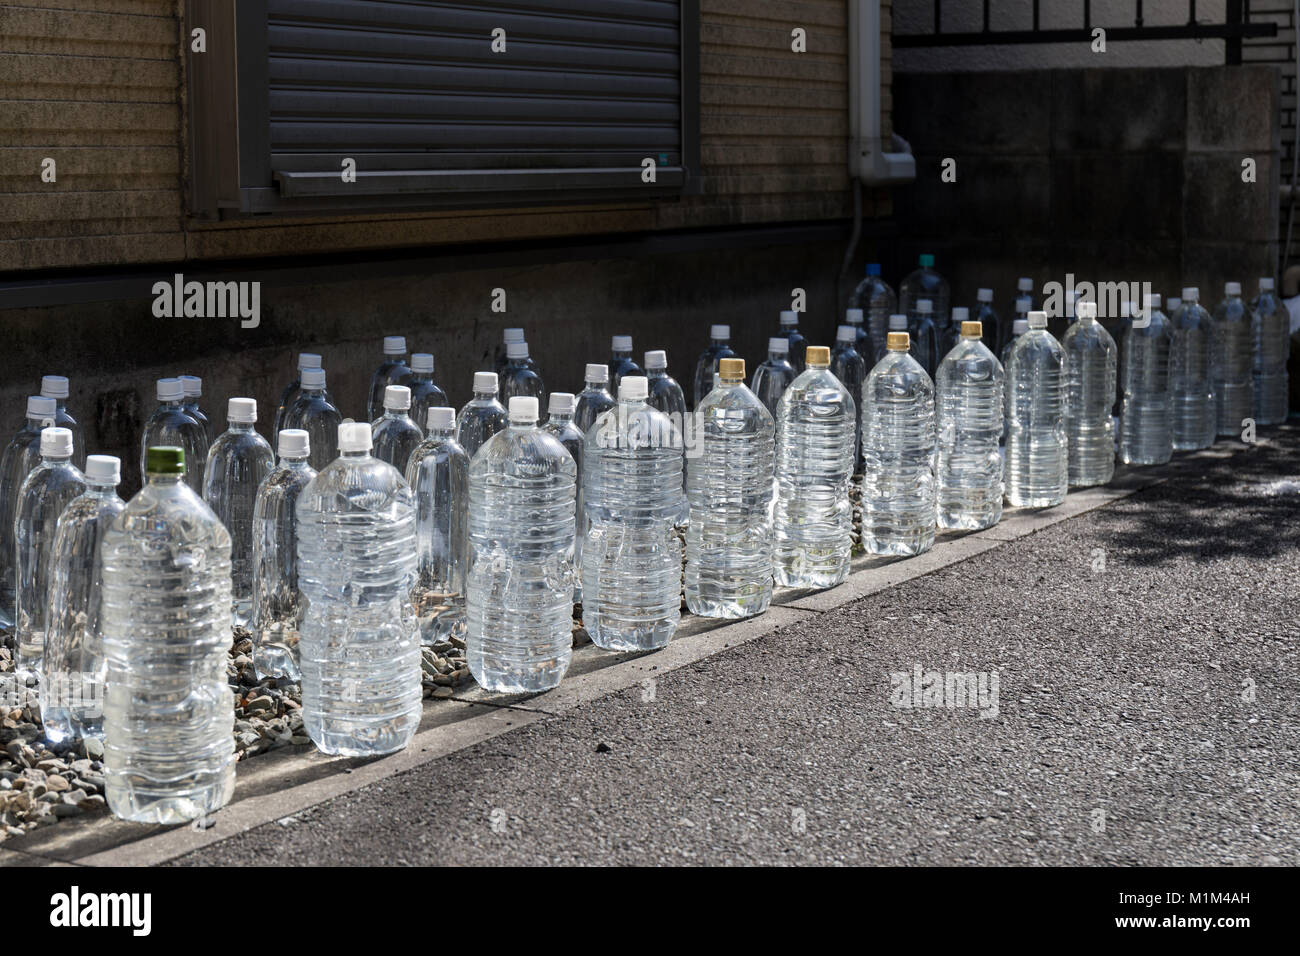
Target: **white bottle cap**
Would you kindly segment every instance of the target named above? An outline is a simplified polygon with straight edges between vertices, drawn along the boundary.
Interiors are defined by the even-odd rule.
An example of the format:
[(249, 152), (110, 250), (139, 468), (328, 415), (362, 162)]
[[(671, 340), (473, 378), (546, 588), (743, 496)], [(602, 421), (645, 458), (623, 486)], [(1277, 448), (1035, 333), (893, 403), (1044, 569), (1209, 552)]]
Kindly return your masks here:
[(398, 356), (406, 355), (406, 342), (404, 336), (386, 336), (383, 341), (383, 348), (385, 355)]
[(1167, 307), (1172, 312), (1181, 307), (1182, 303), (1181, 298), (1171, 296), (1167, 301)]
[(933, 309), (933, 304), (931, 300), (925, 299), (917, 300), (916, 307), (921, 314), (931, 313)]
[(356, 452), (369, 451), (372, 446), (371, 426), (366, 423), (345, 422), (338, 425), (338, 445), (340, 452)]
[(441, 429), (454, 427), (456, 419), (456, 412), (454, 408), (443, 406), (429, 407), (427, 414), (427, 428), (432, 429)]
[(648, 395), (648, 379), (644, 376), (625, 376), (619, 381), (618, 398), (622, 401), (638, 401), (645, 400)]
[(730, 336), (730, 332), (729, 325), (719, 324), (715, 324), (710, 326), (710, 335), (711, 339), (729, 340)]
[(1019, 277), (1017, 284), (1017, 290), (1023, 292), (1033, 292), (1033, 280), (1029, 277)]
[(1027, 313), (1030, 311), (1032, 304), (1032, 299), (1024, 297), (1016, 299), (1015, 308), (1018, 313)]
[(69, 394), (69, 381), (67, 377), (55, 375), (47, 375), (42, 377), (41, 390), (41, 395), (47, 397), (58, 399), (66, 399)]
[(405, 410), (411, 407), (411, 393), (408, 386), (390, 385), (385, 388), (383, 407), (387, 410)]
[(904, 314), (894, 314), (889, 317), (888, 331), (906, 331), (908, 326), (908, 317)]
[(1027, 327), (1031, 329), (1044, 329), (1048, 326), (1046, 311), (1035, 310), (1028, 313), (1027, 323)]
[(851, 325), (861, 325), (864, 321), (864, 311), (860, 308), (847, 308), (845, 316), (846, 322)]
[(57, 413), (57, 402), (54, 398), (46, 396), (29, 396), (27, 400), (26, 417), (31, 418), (51, 418)]
[(1225, 295), (1240, 295), (1241, 291), (1241, 286), (1239, 282), (1233, 281), (1229, 281), (1225, 283)]
[(503, 330), (503, 342), (508, 345), (513, 342), (521, 342), (525, 341), (524, 330), (521, 328), (507, 328)]
[(537, 398), (532, 396), (514, 396), (509, 399), (508, 414), (510, 423), (527, 424), (535, 424), (538, 418), (539, 404)]
[(489, 392), (496, 393), (498, 389), (498, 375), (494, 372), (480, 372), (474, 372), (473, 385), (473, 390), (475, 393), (482, 392)]
[(667, 369), (666, 350), (652, 350), (645, 353), (644, 358), (645, 368), (648, 370), (653, 370)]
[(780, 312), (779, 323), (782, 326), (797, 326), (798, 322), (798, 313), (792, 310), (784, 310)]
[(304, 353), (299, 353), (297, 365), (299, 371), (309, 368), (322, 368), (321, 355), (316, 353)]
[(954, 325), (964, 321), (969, 320), (969, 309), (965, 307), (954, 307), (951, 311), (951, 320)]
[(507, 358), (512, 359), (523, 359), (529, 357), (529, 350), (527, 342), (511, 342), (507, 344), (506, 349)]
[(228, 421), (238, 423), (255, 423), (257, 415), (256, 399), (242, 397), (228, 399), (228, 410), (227, 415)]
[(120, 480), (120, 460), (116, 456), (100, 455), (88, 455), (86, 461), (85, 475), (88, 480), (101, 484), (110, 483), (114, 485), (118, 484)]
[(1260, 290), (1265, 292), (1274, 290), (1275, 286), (1273, 278), (1267, 277), (1263, 277), (1258, 280), (1258, 285)]
[(285, 429), (278, 432), (278, 453), (281, 458), (305, 458), (309, 456), (310, 448), (309, 432), (301, 429)]
[(73, 438), (71, 430), (61, 427), (49, 427), (41, 430), (39, 450), (42, 457), (70, 457), (73, 449)]
[(1028, 321), (1023, 318), (1016, 318), (1013, 322), (1012, 330), (1014, 335), (1020, 335), (1025, 333), (1028, 329)]
[(769, 337), (768, 351), (783, 354), (788, 354), (789, 348), (789, 340), (783, 337)]
[(202, 397), (202, 381), (201, 377), (190, 375), (181, 375), (179, 377), (182, 383), (185, 398), (198, 398)]
[(837, 333), (836, 338), (838, 342), (846, 342), (851, 343), (856, 341), (857, 335), (857, 331), (853, 325), (841, 325), (837, 327)]
[(575, 402), (575, 397), (573, 393), (561, 392), (552, 392), (549, 397), (548, 406), (548, 413), (554, 415), (569, 415), (573, 413)]
[(979, 288), (977, 291), (977, 302), (986, 303), (991, 303), (993, 300), (993, 290), (989, 288)]
[(326, 372), (322, 368), (316, 367), (309, 367), (301, 370), (300, 375), (301, 385), (306, 388), (324, 388), (326, 384)]
[(434, 369), (434, 356), (430, 353), (412, 353), (410, 366), (413, 372), (420, 373), (432, 373)]
[(1095, 302), (1087, 301), (1079, 301), (1076, 305), (1076, 315), (1080, 318), (1096, 318), (1097, 312), (1097, 306)]
[(1184, 287), (1182, 290), (1182, 298), (1183, 302), (1194, 302), (1199, 300), (1199, 291), (1198, 287)]
[(1162, 296), (1156, 293), (1148, 293), (1145, 297), (1145, 303), (1148, 308), (1160, 308)]
[(157, 380), (156, 386), (156, 397), (161, 402), (171, 402), (183, 400), (184, 395), (183, 383), (177, 378), (165, 378)]
[(608, 367), (606, 364), (594, 363), (587, 363), (585, 371), (584, 382), (591, 383), (603, 383), (608, 381)]
[(628, 335), (614, 335), (612, 338), (612, 351), (631, 351), (633, 347), (633, 343), (632, 336)]

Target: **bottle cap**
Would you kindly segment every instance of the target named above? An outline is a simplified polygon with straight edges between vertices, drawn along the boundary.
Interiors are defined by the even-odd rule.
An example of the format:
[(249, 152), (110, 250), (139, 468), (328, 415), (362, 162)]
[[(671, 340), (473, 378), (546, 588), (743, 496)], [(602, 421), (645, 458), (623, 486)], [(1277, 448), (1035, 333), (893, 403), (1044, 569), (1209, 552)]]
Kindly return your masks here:
[(1196, 287), (1184, 287), (1182, 290), (1182, 302), (1196, 302), (1199, 298), (1199, 289)]
[(548, 412), (552, 415), (572, 415), (575, 404), (575, 397), (573, 393), (561, 392), (552, 392), (549, 397), (548, 406)]
[(1018, 313), (1027, 313), (1030, 311), (1032, 304), (1032, 299), (1025, 297), (1016, 299), (1015, 308)]
[(1036, 310), (1028, 312), (1027, 324), (1027, 328), (1032, 329), (1046, 329), (1048, 324), (1046, 312), (1041, 310)]
[(742, 358), (727, 357), (719, 360), (718, 367), (719, 376), (722, 381), (732, 384), (743, 382), (745, 371), (745, 362)]
[(908, 324), (908, 317), (903, 314), (894, 314), (889, 317), (888, 331), (906, 331)]
[(864, 321), (864, 311), (860, 308), (847, 308), (845, 315), (846, 322), (851, 325), (861, 325)]
[(434, 356), (430, 353), (412, 353), (410, 366), (413, 372), (424, 374), (428, 374), (434, 372)]
[(303, 352), (298, 355), (297, 367), (300, 372), (307, 368), (322, 368), (321, 355), (314, 353)]
[(57, 400), (47, 396), (28, 396), (26, 410), (26, 418), (52, 418), (57, 412)]
[[(805, 363), (808, 367), (819, 368), (825, 368), (829, 366), (830, 362), (830, 351), (829, 347), (823, 346), (808, 346), (805, 355)], [(848, 328), (850, 332), (854, 331), (849, 327), (845, 326), (840, 329)]]
[(120, 460), (116, 456), (100, 455), (89, 455), (86, 460), (85, 477), (94, 483), (117, 485), (120, 480)]
[(278, 453), (281, 458), (305, 458), (309, 456), (310, 448), (309, 433), (301, 429), (284, 429), (278, 433)]
[(588, 363), (585, 370), (584, 381), (588, 383), (604, 383), (608, 381), (608, 366), (605, 364), (593, 363)]
[(910, 337), (908, 332), (889, 332), (887, 335), (887, 349), (891, 351), (907, 351), (910, 346)]
[[(856, 341), (857, 335), (857, 331), (855, 327), (851, 325), (841, 325), (837, 327), (836, 341), (841, 342), (852, 343)], [(807, 360), (805, 355), (805, 362)]]
[(67, 377), (55, 375), (47, 375), (42, 377), (41, 388), (41, 396), (57, 399), (66, 399), (69, 394), (69, 381)]
[(510, 422), (517, 424), (535, 424), (538, 418), (539, 403), (537, 398), (532, 396), (514, 396), (509, 399), (508, 413)]
[(926, 253), (919, 255), (918, 262), (919, 266), (923, 268), (932, 268), (935, 262), (935, 258), (933, 254)]
[(962, 337), (978, 339), (982, 337), (982, 322), (978, 320), (966, 320), (961, 322), (960, 330)]
[(40, 432), (39, 452), (44, 457), (70, 457), (73, 450), (73, 438), (71, 430), (63, 427), (47, 427)]
[(710, 335), (711, 339), (729, 340), (730, 336), (730, 332), (729, 325), (719, 324), (715, 324), (710, 327)]
[(1154, 293), (1148, 293), (1145, 297), (1145, 303), (1148, 308), (1160, 308), (1162, 298), (1160, 294)]
[(179, 375), (182, 384), (185, 398), (198, 398), (202, 397), (202, 381), (201, 377), (190, 375)]
[(1095, 319), (1097, 315), (1097, 305), (1095, 302), (1083, 300), (1076, 303), (1076, 314), (1078, 318), (1091, 318)]
[(797, 326), (798, 322), (798, 313), (792, 310), (784, 310), (780, 312), (779, 323), (782, 326)]
[(625, 376), (620, 380), (618, 394), (618, 398), (622, 401), (641, 401), (646, 399), (648, 395), (648, 379), (643, 376)]
[(1028, 329), (1028, 323), (1027, 319), (1021, 318), (1016, 318), (1013, 322), (1012, 330), (1014, 335), (1024, 334)]
[(1240, 295), (1241, 291), (1241, 286), (1239, 282), (1233, 281), (1229, 281), (1225, 283), (1225, 294), (1230, 296), (1233, 295)]
[(1023, 292), (1033, 292), (1033, 280), (1029, 277), (1020, 277), (1017, 282), (1017, 290)]
[(338, 425), (338, 445), (340, 452), (360, 452), (369, 451), (372, 447), (372, 438), (371, 427), (368, 423), (345, 422)]
[(182, 400), (184, 396), (184, 385), (178, 378), (164, 378), (156, 381), (156, 395), (159, 402), (173, 402)]
[(977, 290), (977, 302), (986, 303), (991, 303), (993, 300), (993, 290), (989, 288), (981, 288)]
[(386, 410), (408, 410), (411, 406), (411, 393), (408, 386), (390, 385), (385, 387), (383, 406)]
[(385, 355), (396, 356), (401, 356), (406, 354), (406, 344), (404, 336), (386, 336), (383, 341), (383, 348)]
[(1166, 304), (1171, 313), (1176, 311), (1182, 306), (1182, 300), (1178, 297), (1171, 296), (1167, 301)]
[(1274, 290), (1275, 286), (1273, 277), (1263, 277), (1258, 280), (1258, 286), (1260, 290), (1265, 292)]
[(507, 344), (506, 349), (507, 358), (512, 359), (523, 359), (529, 357), (529, 349), (527, 343), (522, 341), (518, 342), (511, 342)]
[(954, 307), (951, 311), (951, 320), (955, 325), (965, 321), (969, 318), (969, 309), (965, 307)]
[(456, 413), (454, 408), (443, 406), (429, 407), (427, 414), (427, 428), (432, 429), (443, 429), (455, 427)]
[(933, 310), (933, 304), (931, 300), (926, 299), (922, 299), (917, 301), (916, 305), (917, 311), (924, 314), (931, 313)]
[(322, 368), (316, 367), (309, 367), (301, 370), (300, 375), (301, 385), (305, 388), (324, 388), (326, 384), (326, 372)]
[(147, 474), (172, 475), (183, 475), (186, 469), (185, 462), (185, 453), (182, 448), (173, 446), (152, 446), (146, 450), (146, 465), (145, 469)]
[(238, 423), (255, 423), (257, 415), (257, 407), (255, 399), (242, 397), (228, 399), (227, 421)]
[(494, 372), (480, 372), (474, 372), (473, 383), (473, 390), (475, 393), (482, 392), (489, 392), (496, 393), (498, 389), (498, 375)]
[(645, 353), (644, 358), (645, 366), (647, 370), (659, 370), (667, 368), (666, 351), (662, 350), (653, 350)]
[(521, 328), (507, 328), (503, 330), (503, 340), (507, 345), (513, 342), (521, 342), (525, 341), (524, 330)]
[(632, 336), (628, 335), (614, 335), (612, 338), (612, 351), (631, 351), (633, 346)]
[(788, 354), (789, 348), (789, 340), (783, 337), (778, 336), (769, 338), (768, 347), (769, 352), (781, 354)]
[(868, 263), (866, 266), (866, 275), (871, 276), (881, 276), (881, 265), (878, 263)]

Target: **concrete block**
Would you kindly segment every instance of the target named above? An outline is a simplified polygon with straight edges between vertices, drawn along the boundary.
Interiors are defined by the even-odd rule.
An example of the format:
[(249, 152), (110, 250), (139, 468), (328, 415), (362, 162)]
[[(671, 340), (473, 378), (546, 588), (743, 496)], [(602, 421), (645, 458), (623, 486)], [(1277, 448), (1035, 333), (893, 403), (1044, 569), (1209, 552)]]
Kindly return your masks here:
[(1190, 240), (1268, 240), (1277, 236), (1277, 192), (1269, 186), (1275, 181), (1276, 153), (1251, 154), (1256, 163), (1256, 182), (1242, 182), (1242, 160), (1247, 154), (1243, 152), (1189, 153), (1184, 162), (1186, 185), (1183, 201), (1185, 236)]
[(1028, 154), (1045, 155), (1049, 150), (1052, 119), (1050, 83), (1028, 82), (1026, 73), (1008, 72), (964, 73), (895, 73), (893, 87), (894, 117), (898, 133), (909, 141), (917, 153), (951, 155), (959, 148), (969, 153)]
[(1181, 69), (1150, 69), (1113, 68), (1105, 69), (1051, 71), (1052, 109), (1052, 148), (1054, 152), (1181, 150), (1185, 141), (1184, 120), (1186, 109), (1185, 71)]
[(1228, 150), (1269, 151), (1278, 149), (1279, 106), (1280, 88), (1278, 67), (1254, 63), (1252, 65), (1187, 69), (1187, 146), (1190, 151), (1223, 149)]
[(1071, 154), (1053, 156), (1052, 165), (1053, 220), (1059, 233), (1077, 239), (1116, 240), (1134, 238), (1175, 239), (1182, 234), (1183, 171), (1181, 155), (1172, 152), (1150, 151), (1141, 153)]

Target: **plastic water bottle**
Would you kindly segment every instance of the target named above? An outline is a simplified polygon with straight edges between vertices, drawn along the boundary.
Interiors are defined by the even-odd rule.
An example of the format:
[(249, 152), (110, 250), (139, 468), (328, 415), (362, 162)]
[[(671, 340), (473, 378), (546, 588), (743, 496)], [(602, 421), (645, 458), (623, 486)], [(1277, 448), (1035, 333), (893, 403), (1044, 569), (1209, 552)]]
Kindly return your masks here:
[(744, 385), (744, 360), (730, 357), (719, 361), (719, 384), (700, 405), (701, 454), (687, 459), (687, 489), (690, 511), (686, 547), (685, 594), (690, 612), (705, 617), (741, 618), (763, 613), (770, 604), (773, 586), (771, 505), (774, 488), (775, 423), (762, 401)]
[(458, 416), (456, 437), (458, 442), (472, 461), (480, 447), (496, 434), (506, 427), (507, 421), (506, 409), (497, 399), (498, 386), (496, 373), (475, 371), (473, 379), (473, 391), (471, 400), (461, 410)]
[(104, 717), (106, 800), (116, 816), (142, 823), (173, 824), (206, 816), (225, 806), (234, 788), (234, 711), (226, 670), (230, 645), (231, 541), (227, 529), (186, 483), (184, 450), (162, 446), (146, 452), (144, 487), (111, 522), (101, 546), (103, 646), (106, 662)]
[(372, 423), (372, 456), (391, 465), (403, 474), (410, 456), (423, 439), (423, 432), (408, 415), (411, 404), (411, 393), (407, 386), (388, 386), (385, 391), (383, 416)]
[(251, 617), (254, 572), (253, 539), (253, 515), (259, 487), (274, 467), (274, 455), (268, 442), (255, 431), (256, 401), (250, 398), (231, 398), (228, 402), (228, 430), (216, 439), (209, 453), (203, 484), (203, 500), (228, 530), (232, 542), (231, 550), (233, 599), (232, 620), (236, 626), (246, 625)]
[(1069, 472), (1068, 440), (1064, 415), (1063, 351), (1060, 344), (1047, 330), (1046, 312), (1030, 311), (1027, 331), (1015, 341), (1006, 369), (1006, 386), (1009, 394), (1006, 448), (1006, 498), (1015, 507), (1050, 507), (1065, 501)]
[(326, 372), (318, 367), (308, 367), (301, 370), (300, 392), (282, 418), (282, 430), (301, 430), (307, 432), (310, 451), (309, 463), (314, 470), (319, 471), (337, 458), (337, 436), (342, 417), (330, 398), (326, 386)]
[(938, 338), (938, 347), (935, 357), (936, 366), (935, 379), (937, 383), (937, 372), (938, 366), (946, 355), (961, 342), (961, 323), (970, 321), (969, 309), (965, 307), (953, 307), (950, 312), (951, 318), (951, 325), (943, 336)]
[(299, 586), (308, 608), (301, 626), (300, 657), (304, 726), (322, 753), (362, 756), (390, 753), (406, 746), (418, 726), (422, 710), (420, 634), (409, 596), (416, 579), (416, 515), (413, 491), (396, 468), (370, 455), (371, 429), (365, 423), (344, 423), (339, 429), (340, 457), (317, 474), (302, 491), (297, 501)]
[(1181, 298), (1176, 296), (1166, 298), (1164, 311), (1167, 318), (1172, 318), (1177, 312), (1181, 308), (1182, 302)]
[(735, 353), (730, 346), (730, 325), (715, 324), (710, 327), (710, 344), (697, 360), (693, 381), (693, 407), (698, 409), (703, 401), (714, 389), (714, 377), (718, 370), (718, 363), (723, 358), (734, 357)]
[(864, 390), (862, 421), (864, 466), (862, 502), (862, 544), (867, 553), (886, 555), (916, 555), (928, 550), (933, 544), (936, 525), (936, 491), (934, 474), (935, 422), (934, 386), (928, 374), (909, 353), (908, 333), (890, 332), (886, 356), (870, 372)]
[[(881, 267), (879, 263), (869, 263), (866, 267), (866, 276), (854, 290), (849, 299), (849, 307), (861, 309), (865, 315), (867, 328), (871, 341), (871, 349), (862, 352), (864, 356), (882, 355), (886, 350), (889, 316), (899, 312), (897, 294), (881, 277)], [(864, 346), (858, 346), (861, 352)]]
[(998, 447), (1004, 432), (1005, 378), (1001, 363), (984, 342), (985, 331), (979, 321), (963, 321), (960, 340), (940, 364), (936, 386), (937, 461), (936, 470), (938, 528), (978, 530), (996, 525), (1001, 518), (1003, 493), (1003, 461)]
[(1132, 323), (1125, 334), (1121, 357), (1122, 399), (1121, 403), (1119, 457), (1126, 464), (1141, 465), (1164, 464), (1172, 457), (1172, 429), (1173, 397), (1170, 389), (1169, 356), (1171, 341), (1170, 320), (1160, 308), (1160, 295), (1149, 294), (1145, 320)]
[(993, 305), (993, 290), (989, 288), (981, 288), (977, 290), (976, 303), (973, 319), (981, 323), (983, 330), (983, 343), (996, 358), (999, 353), (1008, 331)]
[(841, 383), (853, 399), (855, 412), (850, 421), (854, 434), (853, 475), (861, 475), (861, 417), (858, 413), (862, 406), (863, 390), (868, 372), (866, 358), (857, 350), (858, 332), (852, 325), (843, 325), (838, 328), (836, 346), (830, 360), (830, 371)]
[(1251, 303), (1252, 327), (1254, 342), (1254, 416), (1258, 425), (1279, 425), (1286, 420), (1289, 410), (1289, 383), (1287, 365), (1290, 346), (1290, 319), (1286, 307), (1275, 294), (1273, 278), (1259, 278), (1258, 293)]
[(413, 601), (423, 644), (430, 645), (465, 636), (465, 576), (468, 559), (468, 525), (467, 518), (469, 458), (455, 438), (455, 410), (449, 407), (430, 408), (426, 418), (427, 436), (411, 456), (407, 466), (406, 479), (415, 496), (418, 563)]
[(636, 363), (633, 357), (633, 343), (632, 336), (626, 335), (616, 335), (612, 337), (611, 356), (609, 367), (609, 372), (612, 378), (613, 386), (616, 390), (624, 375), (642, 376), (646, 374)]
[(13, 625), (16, 596), (15, 539), (12, 532), (16, 516), (19, 491), (28, 475), (40, 462), (40, 435), (43, 429), (54, 425), (56, 412), (56, 399), (30, 395), (26, 402), (26, 422), (5, 448), (0, 458), (0, 624)]
[(296, 505), (301, 493), (317, 473), (310, 463), (310, 438), (306, 430), (286, 429), (278, 434), (279, 463), (258, 487), (253, 514), (253, 561), (254, 569), (252, 618), (253, 646), (252, 660), (258, 679), (283, 678), (300, 681), (299, 648), (300, 633), (305, 607), (299, 585), (297, 554), (298, 527)]
[(429, 408), (447, 406), (447, 395), (434, 381), (434, 356), (430, 353), (413, 353), (411, 357), (411, 375), (407, 384), (411, 394), (411, 406), (408, 415), (416, 425), (422, 429), (427, 420)]
[(525, 334), (523, 328), (511, 328), (503, 329), (503, 340), (496, 348), (494, 354), (494, 364), (493, 369), (500, 378), (503, 374), (508, 363), (507, 350), (511, 343), (525, 343)]
[[(852, 392), (832, 370), (830, 350), (823, 346), (808, 346), (806, 353), (807, 368), (799, 374), (780, 400), (776, 422), (775, 447), (776, 504), (774, 510), (773, 549), (775, 583), (788, 587), (827, 588), (841, 583), (850, 572), (852, 513), (849, 491), (854, 471), (857, 406)], [(854, 335), (852, 327), (840, 326), (841, 331)]]
[(577, 395), (574, 413), (574, 425), (585, 435), (598, 417), (615, 404), (614, 400), (607, 387), (609, 376), (608, 366), (603, 364), (589, 363), (585, 369), (583, 390)]
[(648, 387), (646, 403), (666, 415), (680, 431), (684, 426), (687, 413), (686, 401), (682, 387), (668, 372), (667, 358), (664, 350), (647, 351), (644, 357)]
[(1216, 307), (1212, 329), (1211, 368), (1216, 400), (1217, 435), (1240, 435), (1245, 421), (1254, 415), (1254, 336), (1251, 311), (1241, 296), (1241, 287), (1239, 282), (1226, 282), (1225, 299)]
[[(1025, 310), (1025, 316), (1027, 321), (1027, 315), (1029, 311), (1033, 310), (1035, 301), (1034, 280), (1030, 277), (1020, 277), (1017, 281), (1017, 302), (1022, 299), (1028, 300), (1028, 304)], [(1017, 304), (1017, 312), (1019, 312), (1019, 307)]]
[[(888, 332), (907, 332), (909, 324), (908, 316), (900, 313), (891, 315), (888, 320)], [(886, 356), (889, 350), (885, 345), (879, 354), (872, 357), (868, 364), (868, 375), (871, 368)], [(916, 359), (915, 348), (915, 343), (909, 346), (909, 353)], [(909, 341), (912, 339), (909, 333)]]
[(544, 383), (530, 357), (527, 343), (512, 343), (507, 346), (507, 364), (500, 381), (502, 398), (508, 403), (509, 399), (518, 396), (536, 397), (541, 404), (545, 393)]
[(1016, 340), (1028, 330), (1028, 321), (1027, 316), (1023, 318), (1019, 316), (1013, 321), (1009, 336), (998, 357), (1005, 371), (1009, 360), (1010, 354)]
[(581, 582), (578, 570), (581, 566), (581, 549), (587, 525), (584, 516), (582, 491), (584, 462), (583, 457), (584, 434), (574, 423), (575, 396), (571, 393), (551, 393), (548, 406), (549, 420), (541, 427), (558, 439), (573, 459), (577, 468), (575, 483), (575, 544), (574, 555), (575, 583), (574, 602), (582, 602)]
[(1214, 443), (1216, 432), (1216, 413), (1214, 387), (1211, 371), (1211, 341), (1213, 320), (1205, 309), (1199, 305), (1199, 290), (1195, 286), (1182, 289), (1182, 306), (1171, 318), (1170, 378), (1173, 397), (1173, 446), (1176, 451), (1209, 448)]
[(385, 389), (390, 385), (406, 385), (411, 371), (405, 359), (407, 352), (406, 341), (403, 336), (386, 336), (383, 341), (384, 359), (376, 370), (371, 379), (367, 409), (367, 417), (371, 422), (382, 414)]
[(921, 298), (908, 313), (909, 352), (926, 372), (931, 377), (937, 369), (940, 330), (936, 324), (932, 301)]
[[(1014, 337), (1028, 328), (1028, 314), (1033, 308), (1032, 299), (1026, 296), (1022, 296), (1015, 301), (1015, 312), (1011, 328), (1006, 338), (1000, 345), (1000, 356), (1008, 354), (1007, 349)], [(1015, 330), (1017, 322), (1024, 321), (1024, 326), (1018, 334)], [(1003, 363), (1005, 368), (1006, 362), (1004, 356)]]
[(205, 441), (210, 445), (214, 438), (214, 431), (211, 421), (201, 409), (199, 402), (202, 396), (202, 380), (200, 376), (186, 375), (179, 375), (184, 391), (184, 411), (202, 427)]
[[(949, 324), (950, 292), (948, 283), (934, 268), (935, 257), (931, 254), (921, 254), (918, 259), (918, 267), (904, 279), (899, 288), (899, 311), (911, 315), (916, 312), (921, 301), (928, 300), (931, 304), (931, 320), (937, 333), (945, 332)], [(926, 369), (932, 375), (934, 370)]]
[(14, 528), (17, 585), (15, 670), (20, 681), (39, 678), (47, 628), (51, 558), (57, 522), (65, 507), (86, 490), (83, 473), (72, 463), (73, 437), (71, 430), (50, 426), (41, 432), (39, 446), (41, 461), (28, 475), (19, 490)]
[(184, 385), (178, 378), (162, 378), (156, 382), (156, 393), (159, 405), (145, 425), (141, 443), (140, 463), (141, 475), (145, 473), (147, 455), (149, 447), (180, 447), (184, 453), (187, 464), (185, 479), (196, 493), (202, 494), (204, 469), (209, 445), (201, 425), (184, 411)]
[(768, 359), (757, 367), (753, 373), (750, 388), (768, 410), (770, 415), (774, 416), (782, 396), (797, 374), (788, 357), (789, 340), (781, 335), (769, 339)]
[(84, 430), (68, 410), (67, 401), (69, 394), (69, 381), (65, 376), (47, 375), (42, 377), (41, 396), (54, 398), (56, 402), (55, 425), (69, 429), (73, 435), (73, 463), (79, 468), (84, 465), (86, 456)]
[[(999, 356), (999, 360), (1005, 374), (1009, 368), (1010, 356), (1017, 339), (1028, 330), (1028, 318), (1017, 317), (1012, 324), (1010, 335)], [(1004, 486), (1005, 484), (1005, 446), (1008, 432), (1011, 413), (1012, 393), (1008, 382), (1004, 387), (1004, 407), (1002, 436), (1004, 472)]]
[(103, 652), (101, 605), (102, 564), (100, 547), (110, 523), (126, 507), (115, 491), (120, 478), (120, 461), (114, 456), (89, 455), (85, 472), (86, 491), (71, 501), (58, 519), (50, 559), (49, 614), (40, 688), (41, 715), (46, 738), (52, 742), (89, 737), (102, 738), (104, 684), (107, 665)]
[(796, 375), (803, 371), (804, 367), (807, 342), (798, 329), (798, 312), (791, 310), (782, 310), (779, 316), (779, 335), (788, 341), (787, 358)]
[(1097, 306), (1093, 301), (1078, 303), (1076, 321), (1070, 325), (1061, 344), (1063, 356), (1064, 414), (1068, 445), (1068, 479), (1070, 487), (1086, 487), (1105, 484), (1111, 480), (1114, 470), (1115, 438), (1112, 408), (1115, 394), (1118, 350), (1113, 339), (1096, 318)]
[(301, 376), (304, 370), (310, 368), (321, 368), (321, 356), (316, 353), (304, 353), (298, 354), (297, 367), (297, 375), (284, 389), (274, 418), (273, 429), (273, 434), (278, 435), (281, 430), (288, 427), (284, 422), (285, 415), (299, 396), (302, 387)]
[(852, 307), (845, 310), (844, 324), (848, 325), (854, 329), (855, 335), (854, 343), (856, 350), (865, 358), (873, 353), (873, 346), (871, 333), (865, 324), (863, 309)]
[(583, 496), (589, 523), (582, 551), (583, 621), (595, 645), (612, 650), (651, 650), (667, 646), (680, 620), (682, 544), (673, 530), (682, 512), (683, 445), (680, 432), (666, 415), (647, 404), (648, 379), (629, 375), (620, 382), (618, 405), (601, 416), (585, 438)]
[(486, 690), (509, 693), (541, 692), (557, 685), (570, 665), (572, 638), (573, 563), (577, 464), (555, 437), (536, 425), (539, 405), (535, 397), (519, 396), (509, 402), (509, 428), (493, 436), (470, 464), (469, 519), (471, 555), (467, 581), (468, 625), (465, 656), (474, 679)]

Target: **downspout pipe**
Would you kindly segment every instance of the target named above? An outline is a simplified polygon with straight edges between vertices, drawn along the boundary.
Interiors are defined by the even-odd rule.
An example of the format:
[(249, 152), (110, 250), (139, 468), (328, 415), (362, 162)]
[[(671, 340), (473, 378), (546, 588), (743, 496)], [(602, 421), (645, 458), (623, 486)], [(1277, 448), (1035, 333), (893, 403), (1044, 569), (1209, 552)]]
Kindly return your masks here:
[(882, 138), (881, 77), (881, 0), (848, 0), (850, 142), (849, 147), (850, 177), (868, 186), (907, 183), (915, 180), (915, 162), (909, 143), (893, 133), (887, 146)]

